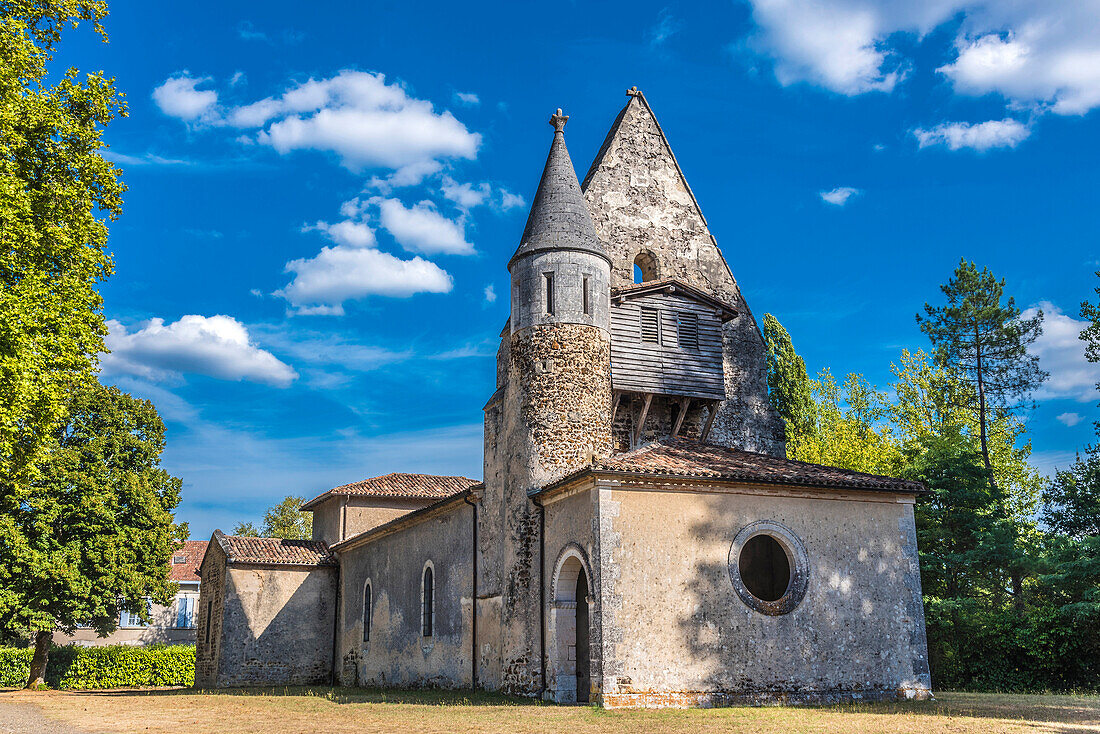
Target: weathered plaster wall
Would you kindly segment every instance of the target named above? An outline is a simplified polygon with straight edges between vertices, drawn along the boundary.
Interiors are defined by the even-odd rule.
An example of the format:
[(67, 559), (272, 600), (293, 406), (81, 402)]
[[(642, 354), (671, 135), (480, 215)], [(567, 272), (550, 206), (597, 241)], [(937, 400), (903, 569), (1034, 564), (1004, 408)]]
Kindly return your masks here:
[[(576, 634), (576, 604), (573, 598), (573, 582), (561, 579), (561, 569), (567, 557), (580, 556), (591, 591), (599, 588), (592, 560), (599, 557), (597, 526), (597, 496), (589, 485), (573, 493), (556, 499), (546, 506), (545, 533), (545, 548), (546, 554), (543, 583), (546, 612), (546, 651), (547, 692), (552, 701), (573, 702), (577, 701), (575, 648)], [(600, 688), (601, 661), (599, 595), (594, 593), (590, 595), (590, 650), (591, 692), (589, 700), (595, 700)]]
[(768, 403), (764, 345), (757, 324), (707, 226), (646, 102), (633, 96), (585, 180), (583, 190), (598, 234), (612, 260), (611, 283), (614, 288), (632, 283), (635, 257), (646, 252), (656, 264), (656, 278), (674, 277), (725, 300), (739, 310), (739, 315), (723, 327), (727, 400), (723, 402), (710, 437), (711, 442), (784, 456), (785, 450), (782, 425)]
[[(301, 685), (327, 682), (331, 679), (337, 570), (333, 566), (299, 567), (276, 566), (268, 567), (229, 565), (226, 570), (216, 683), (218, 687), (265, 685)], [(204, 594), (207, 587), (204, 576), (203, 586)]]
[(221, 646), (222, 625), (225, 593), (226, 569), (226, 556), (217, 542), (210, 542), (207, 547), (200, 569), (200, 596), (197, 614), (196, 664), (195, 681), (196, 687), (212, 687), (217, 684), (218, 656)]
[(312, 508), (312, 539), (324, 542), (329, 545), (333, 544), (342, 540), (341, 534), (342, 518), (342, 509), (345, 499), (344, 497), (333, 497), (317, 505)]
[[(472, 686), (472, 662), (471, 611), (473, 588), (473, 507), (461, 503), (450, 510), (342, 553), (341, 608), (338, 647), (342, 684), (363, 686), (466, 687)], [(422, 580), (425, 564), (432, 563), (435, 589), (433, 634), (430, 638), (421, 635)], [(364, 641), (364, 590), (368, 579), (371, 583), (373, 603), (370, 641)]]
[(379, 526), (415, 510), (422, 508), (438, 500), (427, 498), (420, 498), (336, 496), (313, 507), (313, 539), (323, 541), (331, 545)]
[[(926, 695), (930, 686), (911, 500), (867, 493), (862, 497), (881, 501), (813, 499), (762, 488), (756, 495), (657, 491), (601, 489), (601, 516), (610, 527), (603, 556), (604, 704), (608, 706), (717, 704), (778, 697), (793, 701)], [(807, 548), (808, 584), (804, 601), (789, 614), (771, 617), (749, 608), (734, 592), (728, 562), (732, 540), (743, 527), (758, 520), (776, 521), (791, 529)]]

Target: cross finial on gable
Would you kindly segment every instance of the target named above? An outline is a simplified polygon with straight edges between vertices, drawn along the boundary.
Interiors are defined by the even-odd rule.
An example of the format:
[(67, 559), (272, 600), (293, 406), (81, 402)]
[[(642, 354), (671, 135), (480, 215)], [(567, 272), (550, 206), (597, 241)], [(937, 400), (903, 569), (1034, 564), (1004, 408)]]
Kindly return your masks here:
[(555, 114), (551, 116), (549, 123), (554, 127), (556, 132), (563, 132), (564, 127), (569, 118), (570, 117), (562, 114), (562, 109), (558, 108)]
[(643, 93), (635, 86), (633, 86), (628, 90), (625, 95), (633, 97), (639, 96)]

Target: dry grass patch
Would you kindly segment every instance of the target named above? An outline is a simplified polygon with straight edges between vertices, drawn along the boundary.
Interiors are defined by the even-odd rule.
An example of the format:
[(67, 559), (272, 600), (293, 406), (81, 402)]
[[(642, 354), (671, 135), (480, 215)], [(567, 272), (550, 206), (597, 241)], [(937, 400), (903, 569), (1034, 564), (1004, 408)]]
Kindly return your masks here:
[(1018, 732), (1100, 732), (1100, 696), (1048, 696), (942, 693), (935, 702), (882, 703), (823, 707), (745, 707), (705, 710), (604, 711), (595, 708), (542, 705), (530, 701), (483, 693), (430, 691), (404, 692), (318, 687), (216, 691), (162, 690), (7, 692), (0, 694), (0, 711), (4, 702), (33, 703), (51, 717), (88, 732), (162, 734), (273, 734), (277, 732), (384, 732), (388, 734), (505, 731), (520, 734), (575, 734), (633, 732), (660, 734), (711, 732), (773, 732), (777, 734), (826, 734), (854, 732), (861, 734), (904, 734)]

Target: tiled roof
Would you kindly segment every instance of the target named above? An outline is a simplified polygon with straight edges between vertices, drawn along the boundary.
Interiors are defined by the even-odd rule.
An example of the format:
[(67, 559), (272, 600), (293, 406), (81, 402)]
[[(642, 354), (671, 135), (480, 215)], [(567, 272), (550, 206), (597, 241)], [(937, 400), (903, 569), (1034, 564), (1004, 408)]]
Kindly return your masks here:
[(320, 541), (257, 537), (226, 536), (218, 532), (216, 536), (226, 554), (228, 563), (245, 563), (285, 565), (332, 565), (334, 562), (326, 544)]
[(422, 474), (392, 473), (385, 475), (351, 483), (334, 488), (303, 504), (302, 508), (307, 509), (331, 496), (365, 496), (432, 499), (442, 499), (480, 483), (478, 480), (460, 476), (443, 476)]
[(196, 582), (200, 581), (199, 569), (209, 541), (193, 541), (189, 540), (184, 543), (184, 548), (175, 551), (170, 562), (170, 579), (179, 582)]
[(549, 487), (560, 486), (563, 482), (584, 472), (619, 472), (740, 481), (787, 485), (917, 493), (925, 491), (925, 487), (918, 482), (807, 463), (681, 439), (654, 442), (639, 449), (597, 461), (591, 466)]

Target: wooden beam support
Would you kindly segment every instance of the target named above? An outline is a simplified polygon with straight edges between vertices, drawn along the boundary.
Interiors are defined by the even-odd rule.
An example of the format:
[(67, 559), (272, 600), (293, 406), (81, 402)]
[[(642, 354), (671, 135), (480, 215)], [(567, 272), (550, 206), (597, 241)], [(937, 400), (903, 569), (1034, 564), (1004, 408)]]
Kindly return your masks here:
[(720, 401), (712, 401), (710, 404), (710, 408), (708, 416), (701, 435), (701, 441), (706, 442), (708, 438), (720, 404)]
[(633, 443), (633, 448), (639, 445), (645, 421), (649, 411), (653, 397), (653, 393), (645, 393), (644, 403), (634, 430)]
[(679, 401), (679, 412), (673, 426), (670, 437), (676, 438), (681, 428), (691, 403), (691, 398), (685, 397)]
[(615, 390), (617, 391), (613, 391), (613, 398), (611, 416), (611, 424), (614, 425), (618, 409), (622, 400), (624, 392)]

